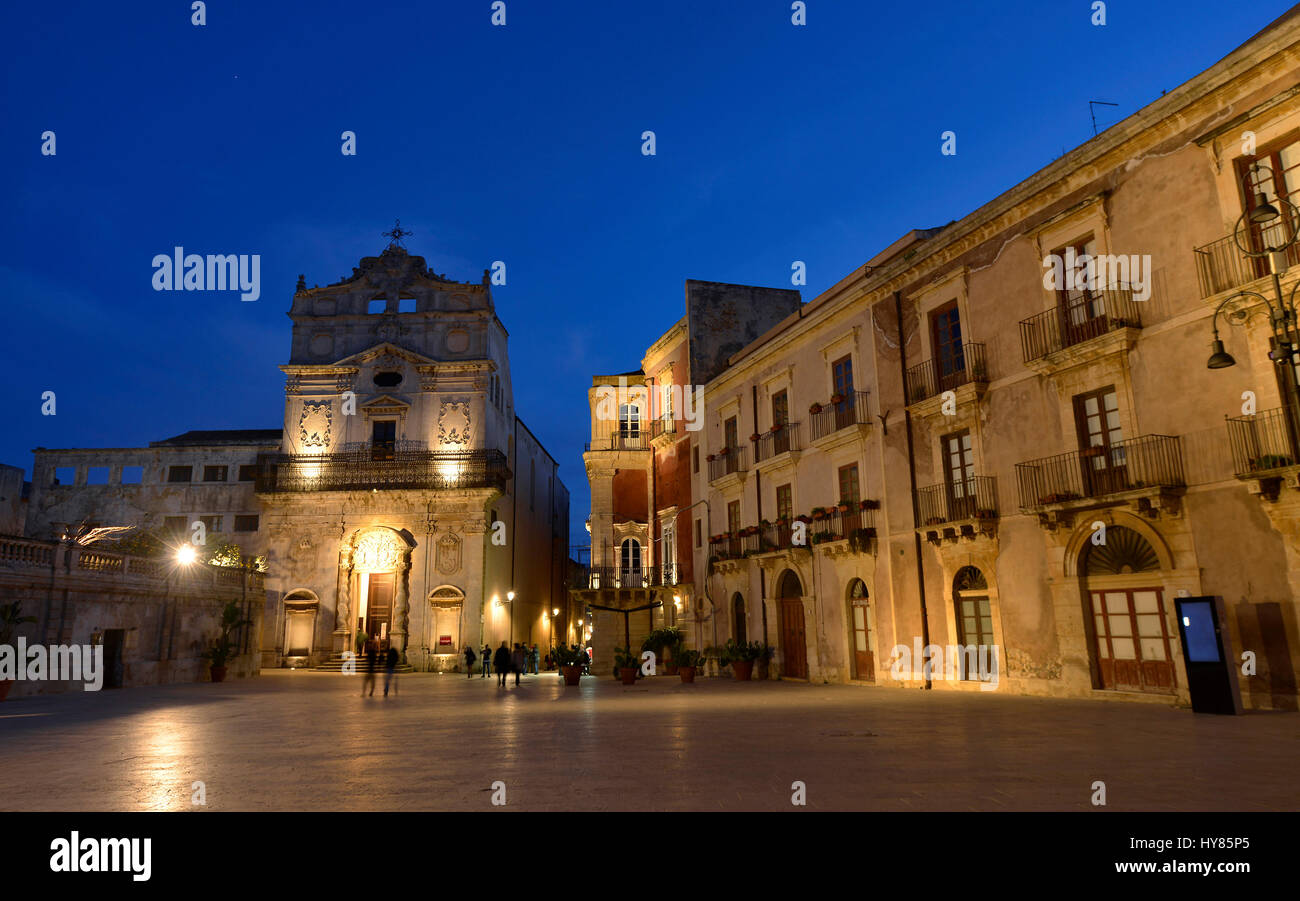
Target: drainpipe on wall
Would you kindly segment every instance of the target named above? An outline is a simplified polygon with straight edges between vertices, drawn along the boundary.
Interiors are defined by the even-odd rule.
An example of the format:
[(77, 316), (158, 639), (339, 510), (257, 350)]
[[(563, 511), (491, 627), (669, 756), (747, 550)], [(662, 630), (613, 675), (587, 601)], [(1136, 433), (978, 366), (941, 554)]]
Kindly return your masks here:
[[(916, 467), (911, 417), (905, 403), (904, 412), (908, 459), (909, 487), (913, 525), (914, 548), (917, 572), (923, 648), (928, 647), (930, 643), (921, 538), (916, 528), (919, 523), (919, 513), (916, 480)], [(903, 380), (904, 400), (906, 402), (906, 384), (907, 362), (903, 329), (903, 314), (901, 292), (893, 291), (897, 320), (897, 332), (900, 355), (900, 373)], [(932, 689), (931, 672), (922, 664), (925, 691)]]

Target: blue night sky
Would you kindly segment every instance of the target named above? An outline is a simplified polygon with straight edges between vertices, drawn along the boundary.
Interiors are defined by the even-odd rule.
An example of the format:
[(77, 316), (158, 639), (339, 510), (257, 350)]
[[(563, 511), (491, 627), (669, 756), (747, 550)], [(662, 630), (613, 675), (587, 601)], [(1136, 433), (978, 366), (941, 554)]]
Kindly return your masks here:
[[(415, 232), (405, 245), (451, 278), (476, 282), (494, 259), (507, 262), (508, 285), (494, 289), (498, 314), (510, 333), (516, 410), (557, 459), (571, 492), (574, 543), (584, 543), (588, 496), (581, 458), (590, 375), (636, 369), (646, 346), (682, 315), (687, 277), (788, 287), (792, 260), (808, 263), (807, 301), (908, 230), (956, 220), (1092, 136), (1088, 100), (1116, 102), (1098, 113), (1100, 126), (1113, 124), (1217, 61), (1285, 11), (1287, 3), (1113, 0), (1105, 27), (1091, 26), (1089, 0), (904, 4), (808, 0), (808, 26), (791, 26), (789, 2), (508, 0), (508, 26), (490, 26), (490, 2), (208, 2), (206, 27), (191, 26), (189, 2), (9, 4), (5, 19), (0, 285), (5, 307), (6, 404), (0, 461), (30, 468), (32, 447), (135, 447), (191, 429), (279, 427), (291, 327), (286, 315), (298, 273), (326, 285), (381, 248), (395, 217)], [(246, 304), (234, 293), (155, 293), (150, 260), (177, 245), (191, 252), (261, 254), (262, 298)], [(957, 132), (958, 155), (940, 155), (940, 133)], [(658, 156), (642, 157), (640, 134), (656, 131)], [(342, 131), (357, 132), (357, 156), (340, 154)], [(41, 393), (57, 392), (57, 416), (41, 416)], [(39, 153), (44, 130), (57, 133), (57, 157)]]

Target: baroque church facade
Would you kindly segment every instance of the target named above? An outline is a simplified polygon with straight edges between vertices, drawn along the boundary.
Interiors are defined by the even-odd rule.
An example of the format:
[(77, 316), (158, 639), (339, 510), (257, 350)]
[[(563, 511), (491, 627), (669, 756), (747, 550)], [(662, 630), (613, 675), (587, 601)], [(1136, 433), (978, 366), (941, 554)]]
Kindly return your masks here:
[[(568, 494), (555, 461), (515, 414), (506, 331), (496, 314), (486, 271), (481, 284), (455, 282), (435, 273), (395, 239), (379, 256), (365, 257), (349, 276), (332, 285), (308, 288), (301, 276), (290, 309), (292, 344), (285, 374), (284, 424), (281, 432), (194, 432), (140, 449), (37, 449), (27, 535), (58, 539), (72, 524), (133, 525), (178, 534), (200, 521), (221, 539), (234, 539), (246, 555), (264, 555), (266, 604), (261, 621), (262, 666), (334, 666), (368, 634), (395, 648), (414, 669), (444, 671), (464, 665), (463, 648), (522, 641), (545, 647), (552, 636), (566, 634), (565, 567), (568, 556)], [(98, 467), (109, 473), (101, 484), (87, 474)], [(132, 468), (143, 471), (138, 481), (122, 478)]]

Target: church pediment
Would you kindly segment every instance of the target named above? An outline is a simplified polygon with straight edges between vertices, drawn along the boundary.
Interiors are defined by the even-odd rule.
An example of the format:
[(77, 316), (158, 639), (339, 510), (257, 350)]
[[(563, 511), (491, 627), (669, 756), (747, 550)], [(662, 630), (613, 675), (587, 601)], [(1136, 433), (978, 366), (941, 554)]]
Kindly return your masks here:
[(410, 405), (406, 402), (394, 397), (390, 395), (383, 395), (359, 405), (362, 410), (370, 413), (379, 412), (381, 409), (386, 412), (399, 410), (403, 412), (410, 409)]
[(382, 367), (398, 365), (404, 363), (420, 366), (434, 364), (436, 360), (394, 343), (386, 341), (341, 359), (332, 365), (337, 367), (346, 366), (359, 366), (377, 364)]

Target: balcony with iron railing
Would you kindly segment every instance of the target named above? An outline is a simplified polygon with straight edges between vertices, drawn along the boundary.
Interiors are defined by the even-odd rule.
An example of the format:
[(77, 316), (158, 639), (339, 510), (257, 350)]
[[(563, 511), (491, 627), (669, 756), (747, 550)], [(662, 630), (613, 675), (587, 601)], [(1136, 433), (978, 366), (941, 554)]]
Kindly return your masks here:
[(568, 587), (575, 590), (636, 589), (675, 584), (675, 582), (665, 582), (662, 568), (653, 566), (630, 567), (599, 565), (591, 565), (578, 568), (571, 573)]
[[(1195, 248), (1193, 252), (1202, 299), (1243, 287), (1270, 274), (1268, 257), (1253, 257), (1244, 252), (1235, 241), (1233, 235), (1229, 235), (1208, 244)], [(1300, 244), (1291, 244), (1282, 251), (1282, 268), (1300, 266)], [(1265, 246), (1259, 235), (1252, 232), (1247, 240), (1247, 246), (1253, 248)], [(1281, 236), (1266, 233), (1267, 243), (1273, 245), (1282, 243)]]
[(942, 537), (954, 540), (959, 537), (973, 538), (978, 534), (993, 535), (999, 515), (995, 477), (986, 476), (972, 476), (959, 480), (918, 489), (918, 530), (926, 534), (933, 543)]
[(1130, 492), (1163, 495), (1165, 491), (1185, 488), (1181, 441), (1177, 436), (1149, 435), (1117, 442), (1107, 447), (1094, 447), (1016, 464), (1020, 509), (1024, 512), (1040, 512), (1049, 507), (1095, 507), (1098, 500), (1112, 501)]
[(597, 451), (644, 451), (650, 448), (650, 435), (644, 430), (634, 429), (615, 432), (610, 434), (596, 437), (584, 445), (584, 452)]
[(870, 426), (868, 399), (869, 391), (854, 391), (847, 394), (839, 401), (832, 401), (824, 405), (818, 404), (809, 409), (812, 428), (811, 434), (813, 443), (836, 437), (854, 427), (858, 427), (859, 432)]
[[(710, 537), (709, 554), (720, 560), (731, 560), (784, 550), (807, 549), (814, 545), (849, 539), (859, 545), (858, 550), (866, 550), (869, 540), (876, 537), (873, 512), (879, 505), (874, 501), (868, 501), (866, 508), (859, 502), (842, 505), (848, 509), (830, 508), (817, 508), (813, 514), (794, 518), (786, 522), (765, 523)], [(802, 532), (802, 542), (795, 541)]]
[(748, 470), (746, 447), (737, 447), (727, 448), (722, 452), (709, 455), (708, 461), (710, 483), (716, 482), (729, 476), (742, 474)]
[(421, 442), (345, 444), (339, 452), (327, 454), (262, 454), (258, 456), (256, 490), (260, 493), (418, 489), (464, 489), (493, 488), (503, 491), (511, 475), (505, 455), (496, 449), (457, 452), (431, 451)]
[(1141, 302), (1133, 299), (1132, 292), (1126, 288), (1110, 288), (1090, 291), (1088, 295), (1068, 305), (1060, 305), (1024, 320), (1019, 323), (1024, 363), (1029, 364), (1069, 348), (1084, 344), (1120, 330), (1141, 328)]
[(652, 442), (664, 439), (670, 441), (678, 437), (681, 432), (678, 421), (670, 417), (665, 417), (650, 421), (650, 438)]
[(1278, 408), (1251, 415), (1227, 418), (1227, 426), (1235, 476), (1239, 479), (1261, 479), (1283, 475), (1288, 470), (1300, 464), (1300, 412), (1289, 414), (1288, 408)]
[(800, 436), (800, 422), (792, 422), (775, 426), (770, 430), (759, 437), (755, 443), (755, 464), (771, 461), (785, 454), (797, 454), (802, 450)]
[(971, 342), (960, 346), (960, 350), (949, 359), (943, 362), (933, 359), (925, 361), (907, 370), (905, 380), (906, 401), (908, 405), (916, 404), (947, 391), (952, 391), (969, 384), (982, 384), (988, 381), (984, 344)]

